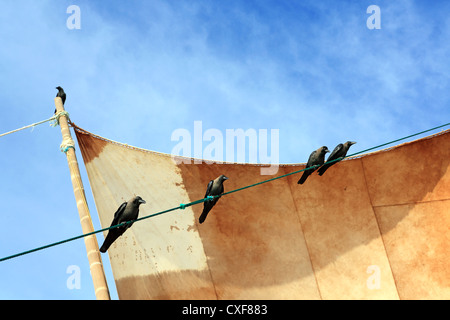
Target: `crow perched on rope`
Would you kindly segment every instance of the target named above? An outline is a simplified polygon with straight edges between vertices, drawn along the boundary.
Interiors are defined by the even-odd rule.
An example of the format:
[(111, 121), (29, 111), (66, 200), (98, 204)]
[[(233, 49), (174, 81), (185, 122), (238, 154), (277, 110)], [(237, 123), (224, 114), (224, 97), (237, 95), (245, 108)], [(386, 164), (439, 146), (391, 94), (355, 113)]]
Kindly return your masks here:
[[(219, 177), (214, 180), (211, 180), (208, 184), (205, 196), (205, 198), (209, 196), (214, 196), (222, 194), (224, 191), (223, 182), (229, 178), (225, 177), (227, 176), (221, 175)], [(205, 201), (204, 204), (204, 208), (202, 213), (200, 217), (199, 218), (199, 222), (200, 224), (204, 222), (209, 212), (214, 206), (217, 202), (219, 198), (213, 198), (215, 199)]]
[[(140, 196), (136, 196), (127, 202), (122, 203), (122, 204), (115, 213), (111, 226), (115, 226), (128, 221), (132, 221), (138, 218), (139, 212), (139, 205), (147, 203)], [(100, 250), (102, 253), (106, 252), (112, 243), (119, 237), (129, 228), (132, 226), (133, 222), (114, 228), (108, 230), (108, 233)]]
[[(324, 163), (325, 154), (329, 151), (327, 147), (323, 146), (318, 149), (314, 151), (310, 154), (310, 156), (306, 165), (306, 169), (307, 168), (317, 165), (323, 165)], [(313, 168), (311, 169), (305, 170), (302, 176), (298, 181), (298, 184), (302, 184), (305, 182), (309, 175), (311, 175), (316, 169), (317, 168)]]
[(319, 168), (318, 173), (321, 177), (329, 167), (335, 164), (341, 160), (335, 161), (331, 163), (329, 163), (330, 161), (335, 160), (342, 157), (345, 157), (351, 145), (355, 144), (357, 143), (352, 141), (348, 141), (343, 144), (342, 143), (337, 145), (328, 158), (326, 162), (323, 166)]

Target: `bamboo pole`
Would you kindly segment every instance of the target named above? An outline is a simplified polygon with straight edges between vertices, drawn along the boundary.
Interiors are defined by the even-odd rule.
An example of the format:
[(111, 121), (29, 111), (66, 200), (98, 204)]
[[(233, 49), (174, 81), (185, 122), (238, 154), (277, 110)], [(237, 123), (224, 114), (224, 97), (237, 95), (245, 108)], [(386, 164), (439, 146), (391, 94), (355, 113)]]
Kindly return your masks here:
[[(67, 148), (66, 154), (68, 163), (78, 211), (79, 213), (83, 234), (89, 233), (94, 231), (94, 229), (88, 207), (82, 182), (78, 164), (74, 148)], [(95, 291), (96, 298), (99, 300), (110, 300), (110, 296), (100, 254), (96, 236), (95, 235), (85, 236), (84, 239), (88, 258)], [(65, 115), (61, 115), (59, 119), (63, 141), (62, 145), (74, 145), (69, 128), (67, 118)], [(61, 98), (55, 97), (55, 104), (57, 113), (65, 110)]]

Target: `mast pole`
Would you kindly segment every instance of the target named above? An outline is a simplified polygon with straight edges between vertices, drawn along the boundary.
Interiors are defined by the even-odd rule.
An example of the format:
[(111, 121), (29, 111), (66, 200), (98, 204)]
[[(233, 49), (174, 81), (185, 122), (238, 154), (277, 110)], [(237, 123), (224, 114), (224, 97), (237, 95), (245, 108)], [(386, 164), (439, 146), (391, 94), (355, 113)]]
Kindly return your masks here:
[[(94, 229), (88, 207), (82, 182), (78, 164), (74, 147), (74, 142), (71, 136), (68, 124), (68, 119), (63, 113), (59, 118), (59, 121), (63, 140), (61, 147), (66, 155), (68, 163), (78, 211), (83, 233), (86, 234), (94, 231)], [(110, 300), (110, 296), (104, 271), (101, 257), (98, 245), (96, 235), (85, 236), (84, 239), (88, 258), (96, 296), (97, 300)], [(56, 97), (55, 99), (56, 113), (64, 111), (64, 107), (60, 97)]]

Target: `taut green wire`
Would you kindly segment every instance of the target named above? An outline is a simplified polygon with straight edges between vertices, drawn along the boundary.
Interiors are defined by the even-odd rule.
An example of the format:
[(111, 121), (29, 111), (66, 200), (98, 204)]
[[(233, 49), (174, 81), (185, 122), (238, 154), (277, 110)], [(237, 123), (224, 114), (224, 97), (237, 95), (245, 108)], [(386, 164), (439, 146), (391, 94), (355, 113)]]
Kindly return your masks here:
[[(352, 157), (356, 155), (370, 151), (387, 145), (407, 139), (418, 135), (450, 125), (450, 123), (445, 123), (447, 124), (442, 125), (429, 129), (398, 139), (389, 142), (370, 148), (348, 155), (344, 157), (341, 157), (334, 160), (328, 161), (328, 163), (332, 163), (340, 161), (345, 158)], [(275, 180), (282, 178), (308, 170), (314, 168), (321, 167), (318, 165), (289, 173), (269, 179), (253, 184), (227, 192), (215, 197), (218, 197), (236, 192), (256, 186), (262, 184)]]
[[(2, 258), (1, 257), (0, 262), (11, 259), (34, 252), (48, 248), (85, 237), (111, 229), (119, 227), (127, 224), (146, 219), (157, 216), (162, 214), (181, 209), (211, 200), (216, 198), (243, 190), (275, 180), (279, 179), (311, 169), (319, 167), (319, 165), (316, 165), (272, 178), (253, 184), (229, 191), (222, 194), (221, 195), (211, 196), (185, 204), (180, 204), (179, 206), (152, 214), (130, 221), (98, 230), (63, 240), (29, 250)], [(351, 157), (363, 153), (397, 142), (444, 127), (450, 125), (450, 122), (442, 125), (426, 130), (398, 139), (370, 148), (354, 153), (353, 154), (330, 161), (328, 163), (338, 162), (345, 158)]]

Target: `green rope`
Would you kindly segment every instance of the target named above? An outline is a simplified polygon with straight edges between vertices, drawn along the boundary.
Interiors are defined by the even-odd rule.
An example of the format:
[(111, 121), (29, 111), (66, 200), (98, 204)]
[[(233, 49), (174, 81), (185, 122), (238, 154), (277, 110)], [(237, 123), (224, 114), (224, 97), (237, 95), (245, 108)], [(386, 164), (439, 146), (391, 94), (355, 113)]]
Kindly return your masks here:
[[(334, 160), (328, 161), (329, 164), (340, 161), (346, 158), (355, 156), (359, 154), (366, 153), (369, 151), (397, 142), (416, 136), (422, 134), (450, 125), (450, 123), (445, 123), (447, 124), (442, 125), (429, 129), (401, 138), (379, 145), (348, 155), (347, 156), (338, 158)], [(246, 189), (259, 185), (275, 180), (299, 173), (310, 169), (320, 167), (317, 165), (311, 167), (289, 173), (269, 179), (253, 184), (240, 188), (226, 192), (220, 195), (221, 196), (226, 195)]]
[(160, 215), (166, 213), (180, 209), (182, 209), (182, 206), (186, 207), (191, 206), (195, 204), (210, 200), (210, 198), (205, 198), (200, 200), (199, 200), (186, 204), (181, 204), (180, 206), (165, 210), (133, 220), (127, 221), (120, 224), (101, 229), (88, 233), (80, 235), (70, 238), (56, 242), (46, 245), (22, 252), (5, 257), (0, 259), (0, 263), (1, 262), (31, 253), (45, 249), (72, 241), (99, 233), (105, 231), (119, 227), (134, 222), (146, 219)]
[[(253, 184), (229, 191), (222, 194), (221, 195), (211, 196), (185, 204), (181, 204), (178, 206), (133, 220), (84, 234), (46, 245), (12, 255), (0, 259), (1, 262), (44, 249), (89, 236), (105, 231), (122, 226), (126, 224), (146, 219), (177, 210), (183, 210), (188, 207), (226, 195), (233, 193), (259, 185), (295, 174), (314, 168), (320, 167), (316, 165), (272, 178)], [(450, 125), (450, 123), (442, 125), (426, 130), (398, 139), (370, 148), (354, 153), (345, 157), (343, 157), (327, 162), (330, 163), (337, 162), (349, 157), (351, 157), (363, 153), (400, 141)]]

